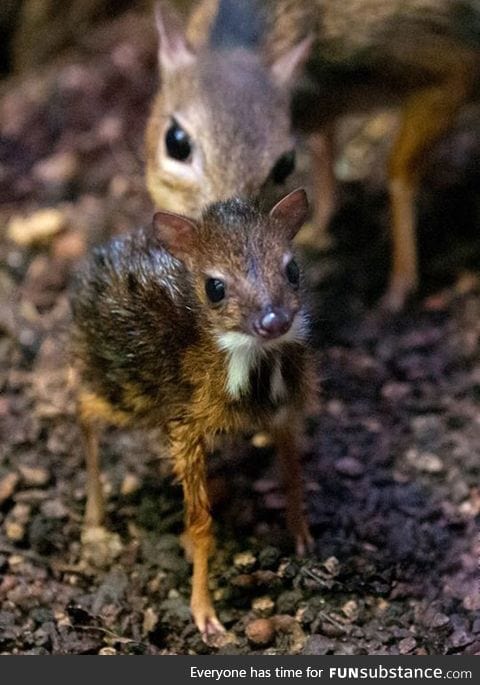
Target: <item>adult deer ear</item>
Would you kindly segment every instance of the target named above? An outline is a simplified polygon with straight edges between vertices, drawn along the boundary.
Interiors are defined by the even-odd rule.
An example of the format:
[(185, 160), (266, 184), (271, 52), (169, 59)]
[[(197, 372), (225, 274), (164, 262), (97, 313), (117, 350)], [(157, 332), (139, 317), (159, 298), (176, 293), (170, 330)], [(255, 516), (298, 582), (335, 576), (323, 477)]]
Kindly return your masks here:
[(274, 80), (280, 87), (285, 87), (289, 86), (295, 81), (308, 58), (310, 54), (314, 38), (312, 34), (308, 35), (295, 45), (278, 57), (271, 63), (270, 68), (271, 73)]
[(309, 206), (307, 196), (304, 189), (300, 188), (290, 193), (276, 204), (271, 210), (269, 214), (270, 218), (275, 222), (276, 229), (282, 231), (285, 236), (290, 240), (292, 240), (306, 221), (309, 211)]
[(194, 60), (194, 54), (187, 42), (184, 29), (178, 15), (164, 2), (158, 1), (155, 6), (155, 17), (159, 40), (158, 59), (161, 70), (171, 71), (190, 63)]
[(194, 222), (187, 218), (177, 214), (164, 211), (158, 211), (153, 218), (153, 234), (172, 255), (182, 261), (191, 256), (195, 245), (198, 227)]
[(202, 0), (195, 5), (188, 18), (185, 34), (189, 45), (193, 46), (196, 50), (208, 44), (211, 30), (215, 22), (218, 12), (221, 0)]

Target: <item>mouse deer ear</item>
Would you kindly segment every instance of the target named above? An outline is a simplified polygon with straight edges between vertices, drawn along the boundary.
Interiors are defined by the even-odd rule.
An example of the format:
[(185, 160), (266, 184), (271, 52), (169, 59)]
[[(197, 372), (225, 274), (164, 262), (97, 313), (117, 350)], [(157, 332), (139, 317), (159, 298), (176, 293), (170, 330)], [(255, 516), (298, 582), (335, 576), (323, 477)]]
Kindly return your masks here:
[(276, 204), (271, 210), (269, 214), (270, 218), (275, 222), (276, 228), (283, 232), (289, 240), (293, 239), (305, 222), (308, 216), (309, 206), (307, 196), (304, 189), (300, 188), (290, 193)]
[(165, 211), (158, 211), (153, 218), (153, 232), (155, 236), (172, 255), (182, 261), (188, 256), (192, 254), (196, 239), (198, 228), (194, 222), (183, 216)]
[(159, 40), (158, 58), (160, 67), (163, 70), (172, 71), (180, 67), (190, 63), (194, 60), (194, 55), (187, 42), (184, 29), (178, 15), (163, 1), (158, 0), (155, 5), (155, 17)]
[(270, 71), (275, 82), (281, 87), (288, 87), (293, 83), (310, 55), (313, 42), (313, 34), (309, 34), (270, 63)]

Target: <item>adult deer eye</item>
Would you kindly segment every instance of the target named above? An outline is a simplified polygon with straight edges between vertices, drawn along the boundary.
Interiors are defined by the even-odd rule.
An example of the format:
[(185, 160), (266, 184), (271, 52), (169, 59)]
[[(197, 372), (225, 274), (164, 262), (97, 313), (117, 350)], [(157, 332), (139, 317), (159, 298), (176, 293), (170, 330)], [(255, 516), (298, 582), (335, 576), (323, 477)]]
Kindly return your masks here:
[(221, 301), (225, 298), (225, 285), (223, 281), (219, 279), (215, 278), (210, 278), (206, 280), (205, 286), (205, 290), (208, 298), (212, 303), (217, 303)]
[(183, 128), (173, 119), (172, 122), (165, 135), (165, 142), (167, 153), (172, 158), (184, 162), (188, 160), (192, 151), (192, 144), (189, 136)]
[(280, 184), (284, 183), (287, 178), (291, 175), (295, 168), (295, 151), (290, 151), (279, 158), (275, 164), (271, 172), (271, 177), (275, 184)]
[(294, 286), (298, 286), (300, 278), (300, 271), (298, 266), (295, 260), (291, 259), (288, 263), (286, 267), (286, 273), (288, 281)]

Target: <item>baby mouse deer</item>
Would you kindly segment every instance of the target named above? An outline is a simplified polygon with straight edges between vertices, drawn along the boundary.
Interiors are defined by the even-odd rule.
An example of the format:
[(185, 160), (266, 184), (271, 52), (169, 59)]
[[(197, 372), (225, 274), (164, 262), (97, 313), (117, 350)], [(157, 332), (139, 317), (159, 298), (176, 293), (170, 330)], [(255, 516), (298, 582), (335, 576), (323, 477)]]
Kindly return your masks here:
[(268, 213), (260, 212), (253, 203), (235, 199), (213, 205), (197, 220), (164, 211), (155, 214), (152, 226), (115, 239), (94, 251), (79, 279), (72, 304), (74, 321), (73, 349), (78, 381), (77, 398), (78, 416), (85, 440), (87, 471), (87, 497), (85, 527), (101, 527), (105, 518), (99, 477), (98, 444), (100, 427), (108, 423), (123, 427), (162, 428), (168, 439), (174, 472), (184, 491), (187, 550), (193, 561), (191, 608), (196, 625), (206, 640), (222, 630), (208, 591), (208, 559), (214, 543), (206, 476), (207, 453), (216, 434), (268, 428), (275, 442), (284, 477), (287, 497), (287, 524), (300, 554), (311, 548), (312, 541), (302, 509), (302, 492), (298, 443), (306, 406), (315, 389), (312, 361), (305, 340), (307, 323), (299, 268), (293, 256), (291, 242), (305, 220), (308, 210), (305, 192), (299, 188), (285, 197)]

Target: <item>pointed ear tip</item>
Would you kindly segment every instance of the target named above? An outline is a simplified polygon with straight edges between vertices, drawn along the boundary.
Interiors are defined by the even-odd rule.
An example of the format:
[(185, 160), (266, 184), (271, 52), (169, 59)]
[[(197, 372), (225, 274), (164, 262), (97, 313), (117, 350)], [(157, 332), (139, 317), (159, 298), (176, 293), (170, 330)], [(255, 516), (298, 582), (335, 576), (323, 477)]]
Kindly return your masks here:
[(291, 192), (290, 195), (293, 199), (294, 198), (304, 205), (306, 212), (309, 208), (309, 203), (308, 196), (306, 191), (303, 187), (299, 187)]

